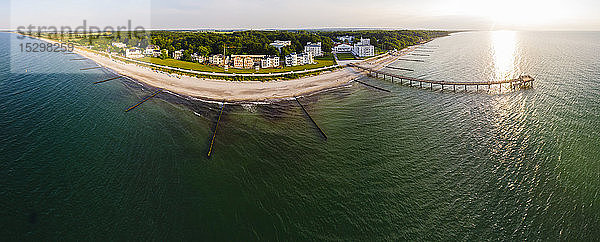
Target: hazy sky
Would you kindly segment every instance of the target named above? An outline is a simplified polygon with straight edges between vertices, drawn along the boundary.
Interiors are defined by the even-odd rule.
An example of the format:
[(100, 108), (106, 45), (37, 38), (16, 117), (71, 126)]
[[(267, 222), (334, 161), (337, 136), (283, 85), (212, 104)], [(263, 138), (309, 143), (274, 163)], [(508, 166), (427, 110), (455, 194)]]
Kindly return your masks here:
[(76, 0), (35, 1), (31, 0), (0, 0), (0, 29), (29, 25), (56, 26), (66, 25), (75, 27), (82, 24), (83, 20), (87, 20), (88, 25), (107, 26), (126, 25), (128, 19), (132, 19), (134, 25), (141, 25), (147, 28), (191, 29), (204, 28), (249, 28), (253, 29), (274, 28), (370, 27), (413, 29), (476, 29), (480, 30), (499, 29), (538, 30), (600, 30), (600, 0), (508, 0), (496, 1), (474, 0), (334, 0), (306, 0), (296, 1), (274, 0), (173, 0), (166, 1), (150, 0), (106, 0), (102, 1)]

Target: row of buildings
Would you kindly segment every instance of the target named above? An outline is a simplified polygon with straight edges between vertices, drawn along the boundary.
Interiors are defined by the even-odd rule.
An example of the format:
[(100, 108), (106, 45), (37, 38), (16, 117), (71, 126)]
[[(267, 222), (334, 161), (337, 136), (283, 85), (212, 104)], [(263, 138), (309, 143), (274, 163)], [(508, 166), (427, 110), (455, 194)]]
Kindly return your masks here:
[[(294, 66), (310, 64), (314, 64), (314, 58), (309, 54), (304, 53), (300, 54), (293, 53), (285, 57), (283, 64), (279, 56), (259, 55), (236, 55), (226, 56), (222, 54), (207, 56), (201, 56), (196, 54), (192, 54), (192, 61), (203, 64), (208, 64), (227, 68), (246, 69), (256, 69), (277, 68), (284, 64), (287, 66)], [(174, 55), (173, 58), (178, 57), (178, 55)]]
[[(361, 38), (357, 43), (350, 45), (354, 40), (354, 36), (342, 36), (337, 38), (342, 42), (335, 45), (333, 51), (337, 53), (351, 53), (356, 56), (361, 57), (370, 57), (375, 55), (375, 50), (374, 46), (370, 44), (370, 39)], [(321, 42), (315, 43), (308, 42), (304, 48), (304, 53), (297, 54), (293, 53), (285, 57), (285, 65), (292, 66), (314, 63), (314, 57), (318, 57), (323, 56), (322, 46)], [(146, 56), (151, 57), (158, 57), (162, 54), (160, 47), (155, 45), (148, 45), (145, 50), (136, 47), (128, 49), (126, 44), (116, 42), (111, 44), (115, 47), (125, 49), (125, 56), (128, 58), (141, 58)], [(192, 61), (201, 63), (208, 62), (217, 65), (228, 65), (229, 61), (222, 57), (210, 58), (192, 54)], [(255, 64), (263, 61), (258, 59), (265, 59), (269, 63), (279, 63), (279, 60), (275, 61), (273, 57), (266, 57), (262, 55), (246, 56), (253, 59)], [(270, 44), (279, 50), (287, 46), (291, 46), (291, 41), (286, 41), (277, 40)], [(181, 59), (183, 55), (183, 50), (178, 50), (172, 54), (173, 59)], [(245, 65), (236, 65), (233, 63), (234, 68), (241, 66), (248, 70), (249, 64)], [(266, 66), (280, 66), (271, 64)]]
[[(302, 53), (292, 53), (285, 56), (284, 60), (280, 60), (280, 57), (276, 56), (260, 55), (237, 55), (225, 56), (220, 54), (209, 56), (201, 56), (195, 53), (191, 55), (193, 61), (199, 63), (214, 65), (228, 68), (230, 67), (238, 69), (255, 69), (276, 68), (283, 65), (288, 66), (298, 66), (312, 64), (316, 64), (314, 57), (319, 56), (323, 56), (321, 45), (321, 42), (315, 43), (308, 42), (305, 47), (305, 51)], [(280, 51), (283, 47), (291, 46), (291, 41), (285, 41), (277, 40), (270, 44), (270, 45), (276, 48)], [(181, 59), (184, 50), (174, 51), (172, 57), (175, 59)]]
[[(239, 69), (268, 68), (275, 68), (280, 67), (283, 63), (287, 66), (297, 66), (311, 64), (315, 64), (314, 57), (323, 55), (320, 42), (318, 43), (308, 43), (305, 47), (305, 52), (300, 54), (294, 53), (285, 56), (285, 62), (281, 63), (279, 56), (255, 55), (237, 55), (225, 56), (221, 54), (209, 56), (202, 56), (195, 53), (191, 55), (192, 61), (199, 63), (205, 63), (218, 66), (227, 67), (231, 67)], [(115, 47), (125, 49), (125, 57), (136, 59), (144, 57), (159, 57), (161, 54), (160, 46), (152, 45), (147, 46), (145, 50), (136, 47), (127, 49), (127, 45), (123, 43), (111, 43)], [(291, 46), (291, 41), (276, 41), (270, 45), (280, 49), (287, 46)], [(173, 51), (171, 57), (179, 61), (183, 56), (184, 50)]]
[(202, 63), (224, 67), (230, 67), (238, 69), (256, 69), (277, 68), (285, 64), (285, 66), (297, 66), (311, 64), (315, 64), (314, 57), (309, 53), (303, 53), (299, 54), (293, 53), (285, 57), (283, 64), (279, 56), (257, 55), (237, 55), (225, 56), (221, 54), (215, 55), (208, 57), (197, 57), (198, 59), (193, 58), (195, 62)]
[[(304, 50), (305, 51), (303, 52), (312, 54), (313, 57), (318, 57), (323, 56), (322, 47), (322, 43), (320, 42), (315, 43), (309, 42), (305, 45)], [(281, 52), (281, 49), (288, 46), (291, 46), (291, 41), (287, 41), (275, 40), (274, 42), (270, 44), (272, 46), (276, 48)]]
[(343, 37), (338, 37), (339, 40), (343, 41), (343, 43), (340, 43), (334, 46), (334, 53), (351, 53), (356, 56), (361, 57), (370, 57), (375, 55), (375, 50), (374, 46), (370, 44), (370, 39), (365, 39), (361, 38), (361, 40), (353, 45), (348, 44), (353, 41), (353, 36), (347, 36)]
[[(153, 45), (148, 45), (145, 49), (141, 49), (136, 47), (131, 48), (127, 48), (127, 44), (121, 43), (116, 42), (111, 44), (113, 45), (111, 46), (117, 47), (115, 48), (125, 49), (125, 57), (135, 59), (145, 57), (158, 57), (161, 55), (161, 51), (159, 46)], [(163, 50), (166, 51), (168, 50)]]
[(230, 68), (228, 67), (239, 69), (256, 69), (277, 68), (285, 64), (285, 66), (297, 66), (311, 64), (315, 64), (314, 57), (309, 53), (302, 53), (300, 54), (292, 53), (286, 56), (282, 63), (280, 56), (256, 55), (237, 55), (225, 56), (221, 54), (204, 57), (196, 55), (192, 55), (192, 61), (200, 63)]
[(262, 69), (279, 67), (280, 63), (279, 62), (279, 56), (253, 55), (232, 55), (230, 59), (231, 59), (231, 67), (238, 69), (254, 69), (252, 68), (258, 69), (262, 68)]
[[(312, 64), (316, 64), (314, 57), (323, 56), (321, 42), (315, 43), (308, 42), (303, 53), (292, 53), (285, 56), (284, 60), (280, 60), (280, 56), (256, 55), (237, 55), (225, 56), (221, 54), (206, 56), (199, 55), (195, 53), (191, 55), (192, 62), (219, 66), (227, 68), (231, 67), (238, 69), (255, 69), (276, 68), (283, 65), (288, 66), (298, 66)], [(168, 55), (168, 50), (161, 50), (159, 46), (154, 45), (150, 45), (143, 49), (135, 47), (127, 49), (127, 45), (123, 43), (111, 43), (115, 47), (125, 49), (125, 57), (135, 59), (146, 57), (159, 57), (163, 51)], [(282, 47), (291, 46), (291, 41), (278, 41), (269, 44), (281, 50)], [(173, 51), (171, 57), (179, 61), (183, 56), (184, 50)]]

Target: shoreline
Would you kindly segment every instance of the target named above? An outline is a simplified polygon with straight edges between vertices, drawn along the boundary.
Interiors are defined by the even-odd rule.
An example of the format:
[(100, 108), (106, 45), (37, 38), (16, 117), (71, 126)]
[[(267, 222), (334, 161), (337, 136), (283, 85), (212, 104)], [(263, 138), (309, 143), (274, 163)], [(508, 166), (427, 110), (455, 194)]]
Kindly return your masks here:
[[(235, 81), (201, 78), (184, 75), (166, 73), (132, 63), (128, 63), (108, 57), (80, 47), (75, 47), (73, 52), (93, 61), (99, 65), (110, 70), (119, 75), (125, 76), (144, 84), (178, 94), (206, 100), (224, 102), (263, 101), (270, 101), (296, 97), (326, 90), (345, 85), (360, 77), (364, 76), (366, 72), (348, 66), (332, 71), (324, 71), (316, 75), (287, 80), (261, 81)], [(357, 62), (375, 69), (380, 69), (396, 60), (409, 51), (397, 56), (386, 54), (376, 60), (368, 59)], [(56, 41), (34, 36), (34, 38), (51, 43), (60, 43)], [(414, 49), (414, 45), (406, 49)]]

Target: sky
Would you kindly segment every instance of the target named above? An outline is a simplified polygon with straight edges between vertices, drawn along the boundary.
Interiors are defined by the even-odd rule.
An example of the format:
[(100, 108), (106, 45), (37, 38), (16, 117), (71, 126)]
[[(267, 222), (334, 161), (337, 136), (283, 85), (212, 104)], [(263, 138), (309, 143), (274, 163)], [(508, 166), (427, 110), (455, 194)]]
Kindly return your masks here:
[(596, 0), (421, 0), (304, 0), (300, 1), (278, 0), (173, 0), (166, 1), (152, 0), (106, 0), (102, 1), (80, 0), (56, 0), (52, 1), (30, 0), (0, 0), (0, 29), (15, 29), (20, 26), (70, 26), (74, 28), (83, 24), (84, 19), (88, 25), (117, 27), (126, 25), (131, 19), (133, 27), (140, 25), (147, 29), (300, 29), (353, 27), (368, 28), (416, 29), (471, 30), (489, 30), (508, 29), (512, 30), (591, 31), (600, 31), (600, 1)]

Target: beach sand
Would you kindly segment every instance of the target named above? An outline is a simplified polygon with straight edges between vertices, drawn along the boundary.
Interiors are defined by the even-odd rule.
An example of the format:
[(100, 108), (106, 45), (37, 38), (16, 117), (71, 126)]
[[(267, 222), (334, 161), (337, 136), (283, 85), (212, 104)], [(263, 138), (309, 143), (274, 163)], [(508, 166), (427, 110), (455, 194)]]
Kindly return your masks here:
[[(291, 80), (261, 81), (233, 81), (199, 78), (181, 75), (163, 73), (146, 67), (109, 58), (86, 49), (76, 48), (74, 52), (118, 73), (149, 85), (176, 93), (199, 98), (220, 101), (258, 101), (287, 98), (311, 93), (344, 85), (366, 73), (355, 68), (347, 67), (332, 71), (326, 71), (318, 75), (310, 76)], [(368, 60), (358, 63), (364, 66), (376, 69), (382, 68), (386, 65), (395, 61), (399, 57), (389, 55), (375, 60)], [(50, 42), (55, 42), (47, 39), (41, 39)]]

